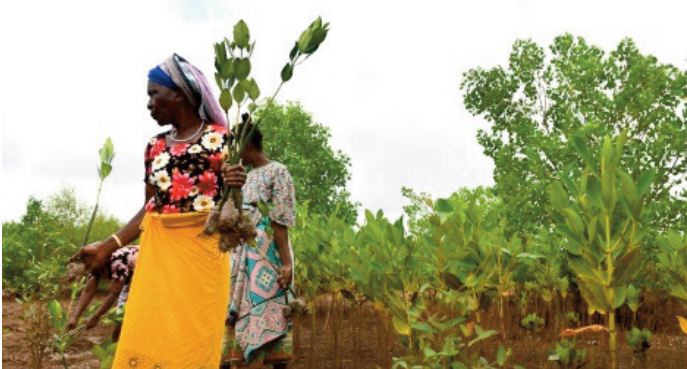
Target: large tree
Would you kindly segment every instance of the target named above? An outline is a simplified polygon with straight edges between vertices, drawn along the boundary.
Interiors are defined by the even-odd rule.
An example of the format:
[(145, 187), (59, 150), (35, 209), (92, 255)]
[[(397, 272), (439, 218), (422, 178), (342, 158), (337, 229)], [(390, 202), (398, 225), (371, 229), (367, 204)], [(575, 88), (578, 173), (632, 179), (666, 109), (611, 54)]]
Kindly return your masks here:
[(487, 155), (494, 160), (495, 191), (505, 202), (509, 220), (516, 232), (531, 231), (539, 225), (547, 225), (551, 222), (546, 188), (557, 175), (577, 175), (585, 166), (568, 143), (575, 134), (583, 137), (595, 152), (604, 137), (627, 129), (629, 138), (622, 166), (635, 178), (649, 167), (657, 168), (657, 179), (652, 187), (647, 215), (655, 230), (687, 226), (687, 114), (684, 101), (687, 94), (687, 72), (672, 65), (660, 63), (655, 57), (641, 53), (631, 39), (624, 39), (611, 53), (589, 44), (583, 39), (566, 34), (556, 38), (547, 51), (530, 40), (519, 40), (514, 43), (508, 65), (488, 69), (474, 68), (465, 73), (462, 85), (466, 110), (491, 122), (490, 130), (479, 130), (478, 140)]
[(350, 177), (350, 158), (340, 150), (334, 150), (329, 143), (331, 135), (328, 128), (314, 121), (311, 115), (302, 108), (300, 104), (294, 103), (281, 104), (271, 103), (261, 107), (256, 113), (256, 117), (261, 117), (260, 129), (263, 133), (265, 150), (271, 159), (281, 162), (288, 167), (294, 180), (298, 203), (309, 203), (309, 210), (322, 214), (335, 213), (351, 223), (355, 222), (357, 214), (356, 205), (350, 201), (346, 185)]

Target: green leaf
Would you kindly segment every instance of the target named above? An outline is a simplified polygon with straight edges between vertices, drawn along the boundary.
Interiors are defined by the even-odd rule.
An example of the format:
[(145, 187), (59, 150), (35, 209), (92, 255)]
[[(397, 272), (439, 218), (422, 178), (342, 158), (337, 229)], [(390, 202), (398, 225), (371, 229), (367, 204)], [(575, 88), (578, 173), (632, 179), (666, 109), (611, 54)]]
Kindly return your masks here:
[(234, 61), (234, 71), (236, 79), (241, 80), (245, 80), (250, 73), (251, 69), (251, 64), (249, 58), (235, 58)]
[(497, 354), (497, 360), (496, 358), (497, 365), (502, 366), (504, 365), (509, 354), (510, 350), (506, 350), (503, 346), (500, 345)]
[(412, 327), (414, 329), (421, 332), (428, 333), (434, 333), (437, 331), (428, 324), (423, 322), (415, 322)]
[(393, 326), (397, 333), (401, 335), (408, 336), (410, 335), (410, 328), (407, 323), (401, 320), (396, 316), (393, 316), (392, 321)]
[(252, 79), (247, 80), (248, 84), (247, 88), (246, 88), (249, 98), (254, 101), (257, 100), (260, 95), (260, 90), (255, 80), (255, 79), (250, 78)]
[[(478, 333), (477, 337), (468, 342), (468, 347), (470, 347), (474, 345), (474, 344), (478, 342), (486, 339), (497, 334), (497, 331), (493, 330), (490, 330), (486, 331), (482, 331)], [(475, 326), (475, 331), (477, 332), (478, 325)]]
[(297, 43), (299, 51), (304, 54), (311, 54), (315, 52), (319, 47), (326, 37), (328, 32), (328, 23), (323, 25), (320, 16), (301, 34)]
[(615, 268), (613, 272), (614, 285), (627, 285), (638, 272), (641, 261), (641, 252), (638, 246), (633, 248), (628, 250), (621, 256), (618, 259), (615, 263)]
[(231, 108), (232, 104), (232, 97), (231, 93), (229, 89), (223, 89), (220, 95), (219, 100), (221, 106), (225, 113)]
[(656, 173), (654, 169), (652, 169), (643, 172), (638, 179), (636, 188), (637, 190), (637, 197), (640, 198), (646, 194), (654, 180)]
[(95, 345), (92, 351), (95, 357), (99, 359), (99, 360), (103, 360), (103, 358), (107, 355), (107, 351), (102, 347), (99, 345)]
[(101, 162), (101, 166), (98, 170), (100, 180), (102, 181), (111, 173), (112, 169), (112, 165), (106, 162)]
[(540, 259), (545, 258), (545, 256), (540, 254), (536, 254), (524, 252), (516, 255), (516, 258), (533, 259)]
[(454, 211), (454, 209), (449, 200), (445, 199), (439, 199), (436, 201), (435, 208), (434, 206), (435, 211), (442, 213), (450, 213)]
[(287, 82), (288, 81), (292, 78), (293, 74), (293, 67), (291, 63), (287, 63), (283, 68), (281, 72), (281, 78), (283, 82)]
[(100, 161), (102, 162), (111, 163), (114, 157), (114, 147), (110, 137), (108, 137), (99, 151)]
[(571, 139), (571, 144), (575, 150), (582, 158), (587, 166), (591, 168), (596, 171), (598, 170), (597, 164), (583, 137), (579, 134), (575, 134)]
[(223, 42), (219, 42), (214, 44), (216, 67), (219, 65), (221, 66), (227, 59), (225, 43)]
[(429, 347), (426, 346), (423, 351), (425, 359), (426, 358), (432, 358), (436, 356), (437, 355), (436, 351), (435, 351)]
[(296, 42), (293, 47), (289, 54), (289, 59), (293, 62), (298, 55), (299, 51), (298, 42)]
[(226, 60), (221, 64), (220, 75), (222, 78), (227, 79), (235, 78), (235, 66), (234, 61), (233, 59), (230, 59)]
[(234, 42), (237, 47), (244, 49), (249, 47), (250, 43), (250, 35), (248, 27), (244, 21), (240, 20), (234, 27), (233, 32)]
[(242, 103), (245, 98), (246, 93), (243, 81), (241, 81), (235, 85), (233, 92), (234, 101), (238, 102), (236, 103)]
[(613, 309), (617, 309), (625, 303), (627, 293), (627, 289), (626, 285), (621, 287), (616, 287), (615, 290)]
[(549, 186), (549, 194), (551, 203), (556, 211), (560, 211), (568, 206), (568, 195), (564, 190), (560, 182), (555, 182)]
[(64, 326), (64, 321), (65, 319), (63, 310), (61, 304), (56, 300), (50, 300), (47, 305), (48, 310), (51, 320), (53, 326), (56, 330), (61, 331)]
[(605, 312), (609, 306), (608, 306), (603, 288), (599, 285), (595, 283), (591, 283), (586, 281), (579, 281), (582, 283), (578, 283), (579, 288), (582, 296), (589, 306), (589, 309), (593, 311)]
[(576, 212), (569, 208), (562, 209), (562, 213), (566, 220), (566, 222), (570, 227), (572, 231), (578, 235), (583, 234), (584, 230), (584, 224), (579, 216)]

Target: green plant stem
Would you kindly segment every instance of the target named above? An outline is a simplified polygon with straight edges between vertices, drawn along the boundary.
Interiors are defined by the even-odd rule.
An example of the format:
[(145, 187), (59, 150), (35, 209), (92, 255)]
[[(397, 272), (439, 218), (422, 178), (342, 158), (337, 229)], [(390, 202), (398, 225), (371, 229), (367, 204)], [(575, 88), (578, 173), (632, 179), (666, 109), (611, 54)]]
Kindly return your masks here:
[(91, 216), (88, 225), (82, 244), (82, 245), (86, 245), (95, 219), (99, 205), (99, 200), (101, 193), (103, 182), (103, 180), (100, 180), (95, 205)]

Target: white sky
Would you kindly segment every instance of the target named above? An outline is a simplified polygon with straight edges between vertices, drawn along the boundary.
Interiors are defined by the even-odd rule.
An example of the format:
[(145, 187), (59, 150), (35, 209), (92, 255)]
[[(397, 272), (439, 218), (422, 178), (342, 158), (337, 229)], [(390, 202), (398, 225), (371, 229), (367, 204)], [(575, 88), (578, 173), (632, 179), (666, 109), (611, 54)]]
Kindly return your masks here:
[(211, 80), (214, 72), (212, 43), (231, 34), (233, 24), (243, 17), (257, 42), (253, 72), (265, 96), (276, 87), (280, 71), (297, 36), (318, 14), (331, 24), (330, 35), (316, 55), (301, 66), (278, 99), (299, 100), (317, 121), (331, 128), (333, 146), (351, 156), (353, 178), (348, 186), (354, 200), (373, 210), (381, 209), (394, 218), (402, 213), (401, 185), (443, 197), (461, 187), (492, 184), (492, 164), (476, 141), (475, 134), (485, 123), (469, 115), (463, 107), (459, 85), (462, 73), (475, 66), (489, 67), (506, 63), (512, 43), (516, 38), (531, 38), (545, 46), (557, 35), (568, 31), (608, 50), (626, 36), (633, 37), (642, 52), (656, 55), (660, 61), (686, 68), (687, 7), (683, 1), (399, 1), (346, 0), (276, 1), (150, 0), (142, 1), (4, 0), (0, 6), (0, 120), (2, 127), (2, 220), (17, 219), (23, 212), (29, 195), (43, 197), (58, 190), (62, 184), (73, 185), (82, 199), (93, 202), (97, 184), (97, 150), (108, 135), (112, 137), (117, 152), (111, 177), (106, 182), (101, 203), (107, 211), (126, 221), (141, 206), (143, 198), (142, 157), (146, 140), (160, 130), (147, 113), (145, 89), (147, 71), (175, 51), (200, 67)]

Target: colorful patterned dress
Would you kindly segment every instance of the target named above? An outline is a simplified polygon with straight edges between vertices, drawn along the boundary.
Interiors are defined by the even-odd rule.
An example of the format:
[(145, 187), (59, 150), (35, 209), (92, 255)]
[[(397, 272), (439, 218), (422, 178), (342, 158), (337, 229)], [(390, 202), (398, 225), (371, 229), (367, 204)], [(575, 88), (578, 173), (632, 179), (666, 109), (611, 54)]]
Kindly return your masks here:
[[(288, 306), (289, 299), (293, 299), (292, 294), (280, 288), (277, 282), (279, 274), (278, 268), (282, 266), (276, 243), (271, 237), (268, 230), (272, 221), (291, 228), (295, 223), (295, 193), (292, 179), (286, 167), (279, 162), (271, 162), (249, 172), (243, 188), (244, 207), (255, 223), (258, 233), (255, 246), (243, 245), (232, 251), (232, 268), (231, 299), (229, 313), (236, 322), (234, 330), (236, 344), (240, 347), (245, 361), (250, 361), (257, 357), (290, 355), (290, 345), (287, 339), (291, 323), (284, 315), (284, 308)], [(270, 210), (268, 216), (262, 216), (256, 205), (261, 202), (267, 204)]]

